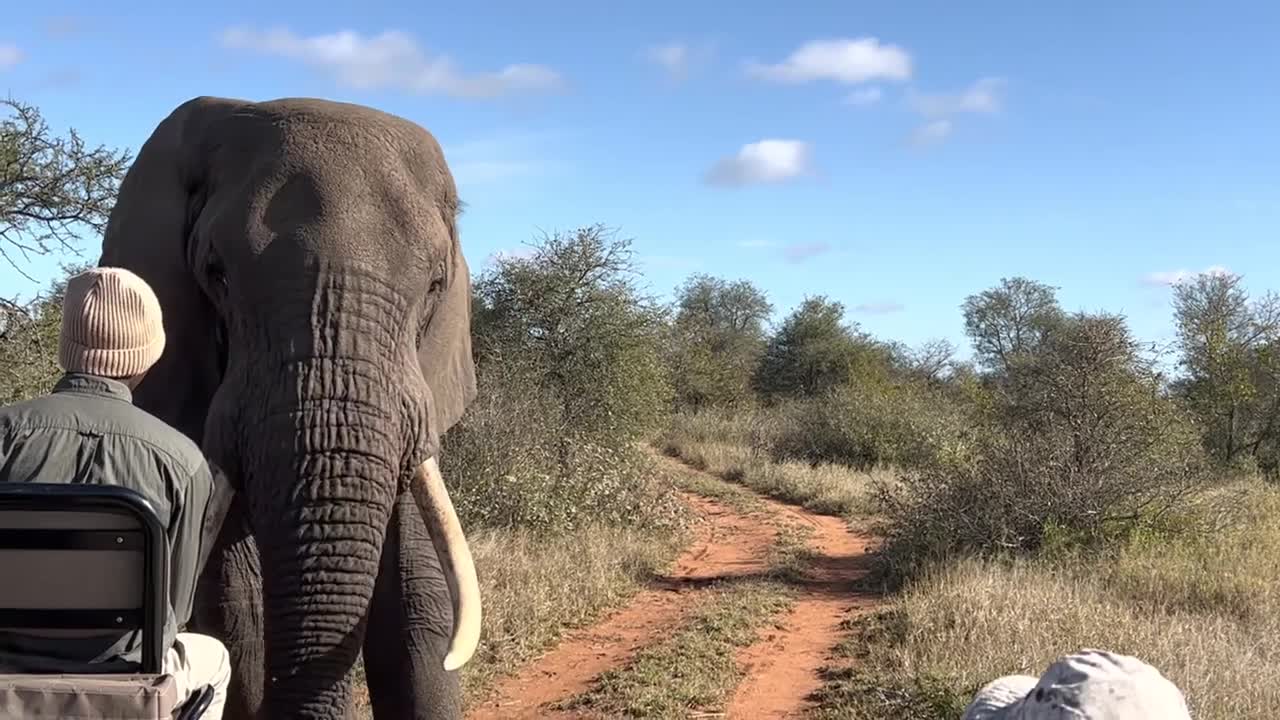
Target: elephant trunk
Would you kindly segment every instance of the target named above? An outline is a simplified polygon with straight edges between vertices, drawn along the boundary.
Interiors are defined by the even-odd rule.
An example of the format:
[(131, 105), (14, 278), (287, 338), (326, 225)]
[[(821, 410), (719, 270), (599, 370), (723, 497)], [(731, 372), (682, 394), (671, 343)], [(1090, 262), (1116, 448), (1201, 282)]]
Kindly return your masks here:
[(401, 403), (387, 402), (369, 387), (366, 378), (329, 361), (311, 361), (292, 368), (280, 386), (296, 390), (262, 403), (260, 420), (248, 418), (243, 427), (249, 508), (262, 561), (266, 673), (264, 698), (266, 717), (339, 717), (348, 700), (350, 673), (359, 654), (388, 524), (404, 472), (406, 434), (419, 420), (405, 419)]

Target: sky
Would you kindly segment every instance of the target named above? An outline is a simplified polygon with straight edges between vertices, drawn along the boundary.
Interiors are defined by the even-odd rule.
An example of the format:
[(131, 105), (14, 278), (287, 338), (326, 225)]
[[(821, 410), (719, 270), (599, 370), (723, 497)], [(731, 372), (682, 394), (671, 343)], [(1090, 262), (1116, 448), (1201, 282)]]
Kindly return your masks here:
[[(113, 4), (53, 1), (10, 4), (0, 25), (0, 92), (37, 105), (55, 132), (75, 128), (88, 142), (136, 151), (165, 114), (190, 97), (210, 95), (260, 100), (294, 96), (322, 97), (373, 106), (420, 123), (441, 142), (467, 208), (461, 222), (462, 244), (476, 274), (498, 253), (516, 252), (540, 235), (603, 222), (632, 241), (648, 291), (667, 297), (691, 272), (751, 281), (767, 293), (779, 320), (806, 296), (827, 295), (866, 331), (912, 345), (943, 337), (967, 349), (960, 306), (966, 297), (1017, 274), (1056, 286), (1064, 308), (1124, 313), (1137, 337), (1158, 342), (1172, 338), (1171, 284), (1203, 272), (1238, 272), (1252, 294), (1280, 286), (1280, 85), (1280, 4), (1265, 2), (837, 2), (496, 2), (435, 6), (401, 1), (176, 3), (144, 1)], [(28, 295), (39, 287), (0, 265), (0, 295)], [(26, 269), (43, 282), (57, 272), (55, 261), (41, 259)], [(85, 241), (85, 259), (96, 260), (98, 240)]]

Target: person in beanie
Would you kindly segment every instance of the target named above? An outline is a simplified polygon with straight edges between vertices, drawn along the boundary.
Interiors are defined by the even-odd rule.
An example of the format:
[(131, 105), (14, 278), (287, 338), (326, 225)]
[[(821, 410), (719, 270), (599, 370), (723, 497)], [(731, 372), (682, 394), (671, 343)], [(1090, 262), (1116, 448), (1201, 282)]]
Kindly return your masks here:
[(1040, 678), (1023, 675), (1010, 675), (991, 682), (979, 691), (966, 709), (961, 720), (1190, 720), (1190, 715), (1182, 692), (1155, 668), (1134, 657), (1100, 650), (1087, 649), (1063, 657), (1051, 664)]
[[(223, 499), (215, 490), (213, 472), (197, 445), (177, 430), (132, 404), (132, 391), (164, 352), (165, 338), (160, 306), (152, 289), (137, 275), (121, 268), (99, 267), (76, 274), (66, 283), (58, 358), (64, 373), (48, 395), (0, 408), (0, 481), (90, 483), (125, 486), (146, 496), (167, 528), (171, 547), (169, 606), (164, 628), (166, 648), (165, 672), (174, 676), (183, 702), (196, 689), (212, 684), (216, 695), (205, 717), (221, 718), (230, 676), (229, 652), (216, 638), (181, 631), (191, 617), (196, 578), (212, 538), (204, 530), (206, 518)], [(135, 672), (142, 658), (138, 632), (103, 638), (36, 636), (0, 631), (0, 672), (85, 672)]]

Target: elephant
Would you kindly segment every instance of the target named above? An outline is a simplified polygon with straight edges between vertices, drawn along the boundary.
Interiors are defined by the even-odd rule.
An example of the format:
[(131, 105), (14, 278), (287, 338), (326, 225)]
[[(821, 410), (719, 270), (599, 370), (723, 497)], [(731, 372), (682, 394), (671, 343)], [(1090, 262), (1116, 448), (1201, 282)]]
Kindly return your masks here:
[(460, 718), (462, 710), (458, 670), (475, 652), (481, 627), (476, 568), (437, 463), (442, 435), (457, 423), (477, 393), (471, 346), (471, 278), (458, 236), (458, 190), (440, 146), (431, 132), (403, 118), (360, 105), (310, 98), (252, 101), (200, 95), (179, 105), (155, 127), (122, 180), (103, 235), (99, 265), (130, 268), (152, 286), (161, 305), (167, 341), (163, 355), (135, 390), (134, 403), (192, 438), (234, 492), (201, 572), (190, 629), (222, 639), (232, 656), (227, 718), (349, 718), (354, 667), (362, 650), (373, 713), (378, 718)]

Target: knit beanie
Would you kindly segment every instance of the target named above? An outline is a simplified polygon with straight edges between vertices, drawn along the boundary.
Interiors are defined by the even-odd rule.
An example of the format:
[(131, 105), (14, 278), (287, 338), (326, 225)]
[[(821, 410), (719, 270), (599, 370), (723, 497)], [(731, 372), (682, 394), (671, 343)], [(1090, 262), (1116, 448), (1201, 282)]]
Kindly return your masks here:
[(161, 309), (156, 295), (144, 280), (129, 270), (111, 267), (96, 267), (78, 274), (68, 280), (64, 294), (59, 357), (60, 366), (66, 371), (116, 378), (132, 377), (147, 371), (161, 356), (165, 343)]

